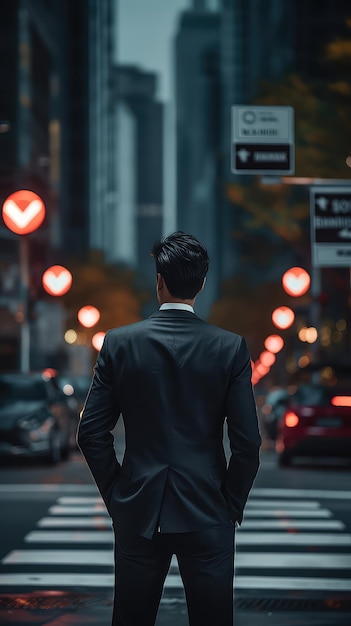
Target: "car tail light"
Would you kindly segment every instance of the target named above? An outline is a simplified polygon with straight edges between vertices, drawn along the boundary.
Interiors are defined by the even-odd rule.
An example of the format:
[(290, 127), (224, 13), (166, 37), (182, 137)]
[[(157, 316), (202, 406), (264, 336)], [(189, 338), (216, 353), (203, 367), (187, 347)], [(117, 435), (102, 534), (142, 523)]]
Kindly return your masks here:
[(331, 398), (331, 404), (334, 406), (344, 406), (351, 407), (351, 396), (335, 396)]
[(284, 420), (286, 426), (289, 427), (295, 427), (298, 425), (299, 421), (299, 417), (292, 411), (290, 411), (286, 413)]

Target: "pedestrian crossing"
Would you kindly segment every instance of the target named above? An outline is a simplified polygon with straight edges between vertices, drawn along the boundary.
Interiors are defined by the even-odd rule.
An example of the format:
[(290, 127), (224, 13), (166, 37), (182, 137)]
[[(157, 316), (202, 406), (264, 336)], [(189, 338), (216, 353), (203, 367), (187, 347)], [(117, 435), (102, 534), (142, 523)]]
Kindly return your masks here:
[[(246, 508), (243, 526), (236, 531), (235, 584), (236, 591), (247, 590), (254, 592), (279, 591), (321, 592), (326, 591), (351, 592), (351, 537), (342, 521), (335, 518), (332, 511), (323, 506), (317, 496), (300, 490), (295, 492), (270, 489), (267, 494), (258, 489), (252, 492)], [(0, 587), (4, 590), (19, 590), (83, 588), (87, 589), (112, 588), (114, 583), (113, 564), (113, 534), (111, 522), (101, 498), (94, 496), (77, 496), (72, 494), (58, 497), (55, 502), (24, 538), (22, 545), (6, 554), (0, 562)], [(169, 595), (183, 588), (175, 556), (165, 583), (165, 593)]]

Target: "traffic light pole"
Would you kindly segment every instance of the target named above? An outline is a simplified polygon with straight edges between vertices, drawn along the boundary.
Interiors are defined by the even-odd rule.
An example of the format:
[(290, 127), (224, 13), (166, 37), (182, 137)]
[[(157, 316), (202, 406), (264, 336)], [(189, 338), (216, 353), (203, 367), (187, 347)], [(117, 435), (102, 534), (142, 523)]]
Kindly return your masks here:
[(21, 314), (22, 314), (21, 323), (20, 352), (20, 369), (21, 373), (29, 373), (30, 369), (30, 329), (28, 317), (28, 302), (29, 280), (29, 264), (28, 241), (26, 236), (21, 236), (19, 244), (20, 250), (20, 292)]

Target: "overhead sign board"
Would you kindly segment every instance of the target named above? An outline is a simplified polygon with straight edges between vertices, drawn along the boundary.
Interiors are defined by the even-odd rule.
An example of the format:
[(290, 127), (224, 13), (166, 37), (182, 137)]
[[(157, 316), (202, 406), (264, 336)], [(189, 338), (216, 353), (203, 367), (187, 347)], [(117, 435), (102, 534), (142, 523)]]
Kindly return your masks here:
[(238, 105), (232, 107), (231, 170), (237, 174), (294, 174), (294, 111), (292, 107), (286, 106), (250, 106)]
[(315, 267), (351, 267), (351, 186), (347, 187), (334, 186), (336, 187), (312, 187), (310, 191), (312, 262)]

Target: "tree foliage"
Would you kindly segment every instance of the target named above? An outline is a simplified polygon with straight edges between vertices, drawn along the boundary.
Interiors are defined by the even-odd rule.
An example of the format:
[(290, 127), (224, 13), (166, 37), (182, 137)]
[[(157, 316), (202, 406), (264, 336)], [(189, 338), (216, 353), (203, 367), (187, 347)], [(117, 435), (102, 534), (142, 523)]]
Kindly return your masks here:
[(93, 250), (86, 261), (82, 261), (81, 257), (72, 259), (69, 266), (73, 276), (73, 281), (71, 289), (64, 298), (64, 303), (68, 313), (68, 322), (72, 328), (79, 329), (79, 323), (77, 319), (77, 312), (82, 306), (92, 305), (98, 308), (101, 314), (100, 322), (94, 327), (94, 332), (100, 331), (106, 331), (111, 328), (117, 327), (136, 322), (142, 319), (141, 310), (143, 305), (150, 297), (148, 293), (138, 287), (136, 273), (131, 269), (126, 267), (109, 265), (105, 263), (103, 253)]

